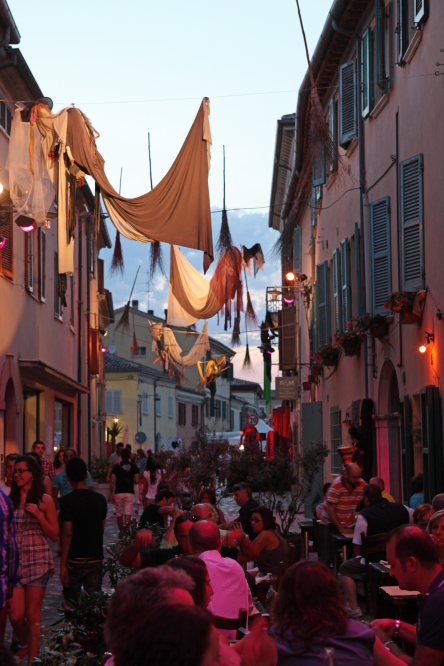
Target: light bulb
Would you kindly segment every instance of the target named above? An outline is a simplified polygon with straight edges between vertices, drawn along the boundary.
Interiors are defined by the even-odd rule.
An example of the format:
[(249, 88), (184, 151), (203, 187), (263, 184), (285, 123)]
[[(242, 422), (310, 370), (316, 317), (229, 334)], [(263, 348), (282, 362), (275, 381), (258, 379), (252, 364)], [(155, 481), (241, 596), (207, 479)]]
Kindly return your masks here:
[(425, 345), (421, 345), (419, 349), (420, 352), (422, 353), (426, 352), (427, 345), (428, 343)]
[(289, 281), (294, 281), (295, 279), (295, 274), (291, 271), (286, 274), (286, 279)]
[(3, 191), (3, 186), (0, 182), (0, 195)]

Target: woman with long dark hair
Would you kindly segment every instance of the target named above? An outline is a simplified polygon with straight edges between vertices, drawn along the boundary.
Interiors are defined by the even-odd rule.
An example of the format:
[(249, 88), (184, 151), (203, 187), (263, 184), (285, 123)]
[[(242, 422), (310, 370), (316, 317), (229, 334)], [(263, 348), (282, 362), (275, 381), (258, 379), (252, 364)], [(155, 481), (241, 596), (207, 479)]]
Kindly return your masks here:
[(158, 462), (155, 461), (151, 451), (149, 451), (148, 454), (145, 470), (143, 474), (146, 484), (147, 491), (144, 500), (144, 508), (153, 503), (158, 490), (159, 483), (162, 481), (163, 473)]
[(64, 470), (65, 468), (64, 455), (64, 449), (59, 449), (55, 454), (53, 464), (55, 472), (56, 473), (57, 473)]
[[(278, 576), (280, 563), (288, 561), (289, 548), (287, 543), (277, 530), (273, 514), (271, 510), (265, 507), (258, 506), (252, 509), (250, 520), (254, 537), (255, 537), (253, 542), (259, 551), (260, 555), (256, 562), (260, 572), (264, 574), (270, 573), (274, 576)], [(247, 557), (239, 553), (238, 562), (242, 563), (247, 561)]]
[(208, 571), (205, 562), (197, 556), (185, 556), (183, 557), (177, 557), (169, 561), (167, 565), (174, 569), (180, 569), (189, 575), (195, 583), (195, 587), (191, 594), (193, 598), (195, 605), (203, 608), (207, 607), (214, 593), (212, 588)]
[(45, 493), (41, 471), (34, 457), (26, 455), (19, 457), (15, 460), (10, 498), (13, 504), (15, 512), (14, 517), (17, 541), (20, 555), (19, 582), (14, 588), (10, 616), (11, 623), (22, 647), (17, 656), (22, 659), (28, 653), (28, 664), (31, 664), (38, 655), (41, 632), (41, 611), (47, 583), (54, 572), (54, 565), (51, 551), (46, 541), (46, 537), (55, 542), (58, 538), (59, 530), (55, 506), (51, 497)]

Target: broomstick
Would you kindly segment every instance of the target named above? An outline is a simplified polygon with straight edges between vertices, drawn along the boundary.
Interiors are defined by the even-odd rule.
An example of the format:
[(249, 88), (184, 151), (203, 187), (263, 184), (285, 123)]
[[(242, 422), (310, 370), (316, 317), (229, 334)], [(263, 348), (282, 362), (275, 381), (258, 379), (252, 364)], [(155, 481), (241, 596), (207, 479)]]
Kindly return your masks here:
[(129, 299), (125, 307), (124, 311), (120, 320), (116, 327), (116, 330), (122, 328), (122, 333), (130, 329), (129, 322), (129, 311), (131, 299), (133, 293), (137, 278), (140, 268), (139, 264), (133, 284)]
[(247, 371), (251, 370), (251, 366), (252, 364), (250, 355), (249, 350), (248, 335), (247, 326), (245, 327), (246, 343), (246, 351), (242, 367), (242, 369)]
[[(162, 249), (159, 241), (152, 241), (150, 249), (150, 263), (149, 276), (152, 280), (157, 269), (159, 269), (166, 278)], [(150, 180), (151, 190), (153, 190), (152, 169), (151, 161), (150, 140), (150, 133), (148, 133), (148, 152), (149, 160)]]
[(222, 219), (220, 231), (218, 240), (215, 247), (216, 256), (221, 257), (224, 252), (228, 250), (231, 251), (233, 244), (231, 233), (229, 227), (226, 208), (225, 195), (225, 146), (223, 146), (223, 202)]
[[(123, 277), (124, 273), (124, 266), (122, 250), (120, 237), (120, 233), (117, 229), (114, 250), (111, 264), (110, 266), (109, 273), (111, 276), (120, 271)], [(123, 166), (121, 169), (119, 189), (119, 195), (121, 194), (121, 190), (122, 178)], [(99, 195), (100, 197), (100, 190)]]
[(246, 269), (244, 267), (244, 275), (246, 287), (247, 295), (247, 303), (245, 313), (245, 320), (246, 324), (250, 324), (254, 328), (259, 328), (259, 322), (254, 310), (251, 299), (248, 287), (247, 277), (246, 273)]

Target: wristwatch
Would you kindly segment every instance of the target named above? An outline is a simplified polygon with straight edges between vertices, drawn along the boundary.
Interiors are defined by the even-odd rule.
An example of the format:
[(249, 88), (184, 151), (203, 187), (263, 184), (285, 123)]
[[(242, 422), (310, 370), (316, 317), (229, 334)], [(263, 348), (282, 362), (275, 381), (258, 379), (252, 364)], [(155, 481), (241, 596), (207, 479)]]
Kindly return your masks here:
[(395, 623), (395, 629), (393, 635), (394, 638), (398, 638), (400, 630), (400, 620), (396, 620)]

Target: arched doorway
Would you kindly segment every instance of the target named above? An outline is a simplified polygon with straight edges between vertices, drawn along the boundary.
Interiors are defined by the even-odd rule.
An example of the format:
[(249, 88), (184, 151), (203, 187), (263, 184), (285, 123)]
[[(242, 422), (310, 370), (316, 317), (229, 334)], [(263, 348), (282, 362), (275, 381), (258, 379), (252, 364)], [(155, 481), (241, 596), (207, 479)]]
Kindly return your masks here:
[(386, 360), (382, 368), (379, 386), (377, 424), (377, 463), (378, 475), (385, 480), (386, 489), (397, 501), (401, 501), (402, 496), (401, 475), (400, 436), (399, 427), (399, 394), (398, 381), (395, 367), (391, 361)]
[(5, 447), (4, 454), (5, 456), (11, 453), (18, 453), (17, 434), (17, 422), (16, 397), (14, 384), (12, 379), (9, 379), (6, 386), (5, 395), (5, 407), (4, 430), (4, 437)]

